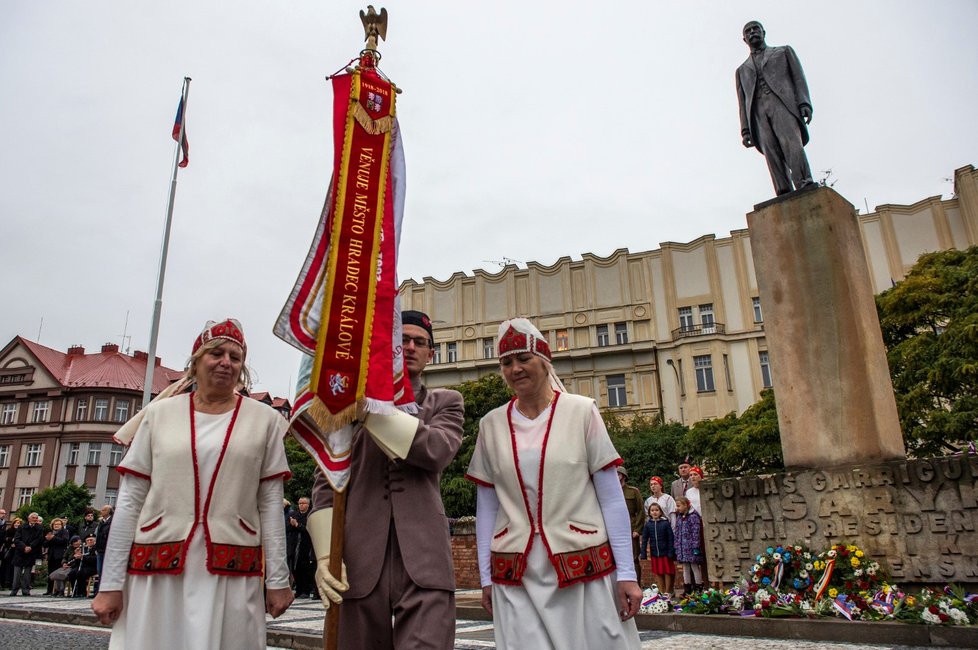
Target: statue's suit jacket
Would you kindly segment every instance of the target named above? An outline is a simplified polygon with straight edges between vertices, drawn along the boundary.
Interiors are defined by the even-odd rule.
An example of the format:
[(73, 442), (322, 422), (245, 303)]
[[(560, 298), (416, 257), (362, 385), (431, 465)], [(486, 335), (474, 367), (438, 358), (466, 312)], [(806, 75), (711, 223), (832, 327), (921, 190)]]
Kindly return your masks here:
[[(440, 474), (454, 457), (461, 443), (464, 409), (462, 395), (456, 391), (443, 389), (423, 389), (418, 397), (420, 424), (406, 459), (390, 461), (360, 424), (356, 427), (351, 448), (351, 477), (347, 489), (344, 554), (350, 588), (343, 598), (362, 598), (371, 592), (378, 582), (386, 551), (392, 519), (404, 567), (413, 582), (423, 588), (450, 590), (455, 588), (449, 530), (440, 493)], [(331, 506), (333, 493), (321, 471), (317, 471), (313, 494), (313, 510)]]
[[(800, 112), (800, 105), (811, 105), (808, 87), (801, 65), (791, 46), (767, 46), (762, 56), (761, 71), (768, 86), (797, 120), (801, 132), (803, 145), (809, 141), (808, 131)], [(736, 75), (736, 84), (740, 111), (741, 135), (750, 134), (754, 144), (762, 154), (760, 142), (756, 136), (755, 117), (753, 113), (753, 103), (758, 75), (751, 55), (747, 59), (738, 69)]]

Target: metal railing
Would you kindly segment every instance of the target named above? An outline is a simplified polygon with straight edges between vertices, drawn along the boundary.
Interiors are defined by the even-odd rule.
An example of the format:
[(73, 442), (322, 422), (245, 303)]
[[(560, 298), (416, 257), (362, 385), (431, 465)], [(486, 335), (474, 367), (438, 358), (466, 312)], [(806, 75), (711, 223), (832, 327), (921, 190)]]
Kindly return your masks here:
[(675, 329), (671, 331), (673, 339), (703, 336), (708, 335), (725, 334), (725, 326), (723, 323), (716, 322), (706, 325), (699, 324)]

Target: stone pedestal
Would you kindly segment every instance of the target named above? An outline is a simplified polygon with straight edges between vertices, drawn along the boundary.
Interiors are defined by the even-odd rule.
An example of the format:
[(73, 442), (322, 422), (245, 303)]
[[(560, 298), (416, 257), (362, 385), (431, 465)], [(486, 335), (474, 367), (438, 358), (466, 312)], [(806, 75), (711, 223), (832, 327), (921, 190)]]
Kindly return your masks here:
[(756, 555), (768, 547), (783, 544), (804, 544), (816, 551), (828, 549), (834, 543), (855, 543), (882, 565), (894, 583), (962, 583), (971, 586), (978, 582), (978, 455), (909, 460), (782, 473), (775, 475), (704, 481), (700, 486), (710, 579), (728, 582), (748, 573)]
[(865, 255), (854, 208), (831, 188), (821, 188), (813, 191), (795, 192), (758, 206), (747, 218), (753, 257), (762, 307), (785, 462), (787, 468), (816, 468), (905, 458), (905, 452)]

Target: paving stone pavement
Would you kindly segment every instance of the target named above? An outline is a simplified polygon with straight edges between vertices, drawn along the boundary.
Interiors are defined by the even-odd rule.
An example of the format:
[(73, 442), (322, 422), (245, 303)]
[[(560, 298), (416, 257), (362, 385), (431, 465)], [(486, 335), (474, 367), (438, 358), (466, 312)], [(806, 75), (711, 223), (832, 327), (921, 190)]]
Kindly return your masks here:
[[(0, 607), (46, 614), (79, 617), (73, 625), (71, 621), (57, 623), (9, 618), (0, 619), (0, 647), (16, 647), (20, 650), (49, 650), (53, 647), (65, 647), (64, 640), (73, 639), (82, 644), (73, 646), (95, 649), (107, 648), (109, 630), (84, 624), (83, 619), (91, 614), (89, 599), (68, 599), (33, 596), (29, 597), (0, 597)], [(881, 650), (889, 648), (896, 650), (925, 650), (915, 646), (865, 645), (723, 636), (656, 631), (641, 631), (642, 650), (685, 650), (707, 648), (747, 647), (758, 650), (790, 648), (794, 650)], [(268, 619), (268, 630), (318, 635), (322, 634), (323, 610), (319, 601), (302, 599), (296, 601), (286, 614), (277, 620)], [(456, 626), (456, 650), (490, 650), (495, 649), (491, 621), (458, 620)], [(467, 596), (471, 599), (475, 594), (460, 592), (460, 598)]]

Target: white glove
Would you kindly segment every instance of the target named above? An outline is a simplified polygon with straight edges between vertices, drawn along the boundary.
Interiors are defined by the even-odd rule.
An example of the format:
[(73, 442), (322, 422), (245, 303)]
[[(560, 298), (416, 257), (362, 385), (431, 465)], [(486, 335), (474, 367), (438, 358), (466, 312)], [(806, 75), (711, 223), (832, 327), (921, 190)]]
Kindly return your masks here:
[(349, 590), (345, 563), (341, 563), (342, 568), (340, 580), (329, 572), (333, 508), (326, 508), (311, 513), (306, 522), (306, 528), (310, 536), (316, 556), (316, 562), (315, 583), (322, 597), (321, 602), (327, 610), (332, 602), (338, 604), (342, 602), (342, 597), (340, 593)]

